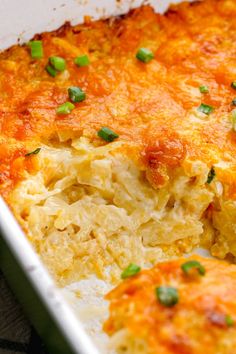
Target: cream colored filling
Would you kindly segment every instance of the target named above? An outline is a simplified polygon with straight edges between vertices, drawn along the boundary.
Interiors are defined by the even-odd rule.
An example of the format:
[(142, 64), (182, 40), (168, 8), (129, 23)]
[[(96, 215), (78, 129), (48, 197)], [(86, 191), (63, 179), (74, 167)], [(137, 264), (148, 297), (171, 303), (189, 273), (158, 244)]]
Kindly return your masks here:
[[(187, 174), (182, 167), (173, 172), (168, 184), (160, 189), (154, 189), (147, 180), (143, 171), (128, 157), (123, 153), (121, 141), (97, 147), (84, 138), (79, 138), (66, 147), (42, 147), (39, 157), (41, 169), (36, 175), (27, 177), (14, 191), (11, 197), (11, 203), (18, 218), (27, 231), (28, 237), (60, 285), (68, 284), (93, 274), (106, 279), (114, 280), (119, 278), (121, 270), (131, 262), (141, 264), (152, 264), (164, 259), (190, 251), (199, 244), (204, 233), (212, 234), (211, 226), (203, 217), (205, 210), (213, 200), (217, 185), (213, 181), (214, 187), (208, 187), (205, 183), (209, 169), (202, 162), (194, 162)], [(105, 269), (110, 266), (109, 272)]]

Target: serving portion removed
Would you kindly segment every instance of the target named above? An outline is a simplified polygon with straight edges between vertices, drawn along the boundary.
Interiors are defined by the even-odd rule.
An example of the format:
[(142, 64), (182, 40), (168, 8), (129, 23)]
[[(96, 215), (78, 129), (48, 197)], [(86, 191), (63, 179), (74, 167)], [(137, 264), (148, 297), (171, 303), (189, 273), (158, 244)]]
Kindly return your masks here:
[[(213, 257), (234, 261), (236, 254), (236, 76), (235, 68), (236, 36), (236, 4), (234, 0), (206, 0), (200, 2), (184, 3), (171, 7), (164, 15), (156, 14), (149, 5), (136, 9), (124, 16), (93, 22), (86, 16), (84, 24), (72, 27), (67, 24), (55, 32), (39, 34), (27, 44), (13, 47), (0, 54), (0, 190), (29, 239), (59, 286), (74, 293), (78, 304), (85, 294), (90, 292), (92, 302), (101, 290), (101, 295), (120, 281), (120, 274), (130, 264), (148, 268), (158, 262), (178, 257), (190, 252), (197, 247), (206, 248)], [(228, 268), (222, 262), (222, 273), (227, 277)], [(193, 350), (190, 343), (189, 353), (198, 353), (201, 347)], [(113, 330), (108, 329), (109, 334), (121, 329), (115, 326)], [(146, 339), (142, 337), (142, 342), (147, 349)], [(159, 353), (155, 346), (150, 353)], [(127, 349), (133, 354), (136, 342), (134, 347)], [(101, 300), (106, 312), (106, 303)], [(86, 306), (82, 300), (80, 308)], [(223, 354), (229, 351), (218, 351)]]

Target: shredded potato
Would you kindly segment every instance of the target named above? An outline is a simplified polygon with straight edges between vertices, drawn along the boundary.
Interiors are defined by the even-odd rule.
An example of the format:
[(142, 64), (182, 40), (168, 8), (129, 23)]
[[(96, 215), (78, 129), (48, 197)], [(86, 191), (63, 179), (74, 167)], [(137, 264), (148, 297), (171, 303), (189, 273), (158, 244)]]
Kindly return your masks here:
[(72, 146), (63, 150), (55, 148), (43, 147), (40, 153), (40, 170), (34, 177), (29, 177), (16, 188), (10, 197), (15, 213), (26, 230), (31, 241), (49, 268), (61, 283), (79, 279), (95, 271), (99, 276), (103, 275), (106, 267), (113, 265), (112, 277), (119, 276), (120, 270), (132, 261), (151, 263), (164, 258), (189, 251), (198, 244), (204, 229), (202, 214), (212, 200), (214, 195), (212, 191), (207, 190), (203, 182), (207, 177), (208, 170), (207, 166), (202, 165), (201, 172), (204, 176), (199, 175), (195, 182), (191, 182), (191, 175), (186, 175), (183, 169), (176, 170), (167, 186), (159, 190), (153, 189), (149, 184), (144, 174), (130, 158), (121, 153), (122, 143), (115, 142), (105, 146), (95, 147), (84, 138), (73, 141)]

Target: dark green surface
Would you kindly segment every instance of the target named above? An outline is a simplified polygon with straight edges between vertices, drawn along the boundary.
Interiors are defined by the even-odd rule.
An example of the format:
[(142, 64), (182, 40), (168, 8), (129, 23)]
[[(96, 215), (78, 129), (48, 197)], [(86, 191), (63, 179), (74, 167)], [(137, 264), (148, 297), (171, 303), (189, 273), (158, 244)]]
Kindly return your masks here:
[(64, 338), (60, 330), (51, 317), (38, 295), (35, 291), (29, 280), (12, 254), (2, 236), (0, 234), (0, 266), (10, 286), (21, 304), (26, 315), (31, 321), (37, 330), (39, 334), (43, 339), (48, 350), (52, 354), (80, 354), (74, 352)]

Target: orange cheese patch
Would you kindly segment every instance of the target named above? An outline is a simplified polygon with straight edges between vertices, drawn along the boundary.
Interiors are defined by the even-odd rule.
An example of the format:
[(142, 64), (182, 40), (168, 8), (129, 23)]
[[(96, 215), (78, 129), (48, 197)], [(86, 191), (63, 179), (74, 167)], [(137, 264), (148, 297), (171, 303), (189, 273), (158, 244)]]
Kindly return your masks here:
[[(110, 317), (107, 321), (104, 328), (109, 336), (123, 329), (127, 330), (130, 342), (143, 340), (147, 346), (145, 353), (156, 354), (197, 354), (201, 353), (218, 354), (233, 354), (236, 343), (236, 303), (235, 299), (236, 283), (236, 266), (220, 261), (195, 256), (190, 258), (199, 261), (206, 271), (204, 276), (200, 275), (196, 268), (191, 269), (187, 275), (183, 271), (180, 266), (191, 259), (184, 258), (159, 264), (153, 268), (142, 272), (124, 281), (106, 296), (110, 303)], [(161, 286), (165, 287), (169, 286), (175, 288), (178, 294), (178, 303), (170, 307), (166, 306), (157, 299), (156, 288)], [(122, 344), (125, 348), (126, 340)]]
[[(36, 60), (31, 58), (29, 46), (15, 46), (0, 54), (0, 133), (7, 145), (7, 150), (15, 151), (7, 161), (4, 152), (5, 147), (1, 145), (0, 166), (6, 166), (1, 182), (6, 179), (13, 181), (12, 185), (21, 178), (18, 159), (22, 151), (47, 143), (53, 139), (58, 139), (58, 134), (65, 132), (71, 137), (85, 135), (93, 141), (98, 141), (97, 131), (105, 125), (119, 134), (119, 139), (135, 146), (142, 162), (151, 176), (150, 180), (158, 186), (163, 184), (169, 169), (179, 167), (185, 158), (204, 161), (209, 167), (216, 162), (225, 161), (229, 163), (229, 169), (219, 174), (219, 179), (224, 183), (230, 183), (230, 194), (233, 198), (236, 194), (236, 180), (231, 170), (236, 167), (236, 133), (232, 131), (230, 113), (233, 108), (231, 102), (236, 96), (236, 92), (231, 86), (231, 82), (236, 80), (235, 58), (236, 44), (236, 2), (232, 0), (207, 0), (203, 2), (185, 3), (171, 7), (165, 15), (155, 14), (149, 6), (132, 11), (126, 16), (111, 20), (92, 22), (87, 20), (85, 24), (73, 27), (66, 25), (58, 31), (35, 36), (43, 42), (44, 58)], [(78, 86), (86, 92), (86, 100), (77, 104), (74, 110), (68, 115), (56, 115), (56, 108), (68, 100), (68, 91), (69, 86)], [(62, 56), (66, 61), (66, 70), (52, 77), (44, 70), (51, 55)], [(156, 57), (148, 63), (143, 63), (135, 57), (140, 47), (149, 48)], [(87, 53), (91, 63), (84, 67), (77, 67), (74, 62), (74, 58)], [(196, 110), (202, 103), (212, 106), (215, 110), (209, 116)], [(208, 86), (209, 93), (200, 93), (199, 88), (202, 84)]]

